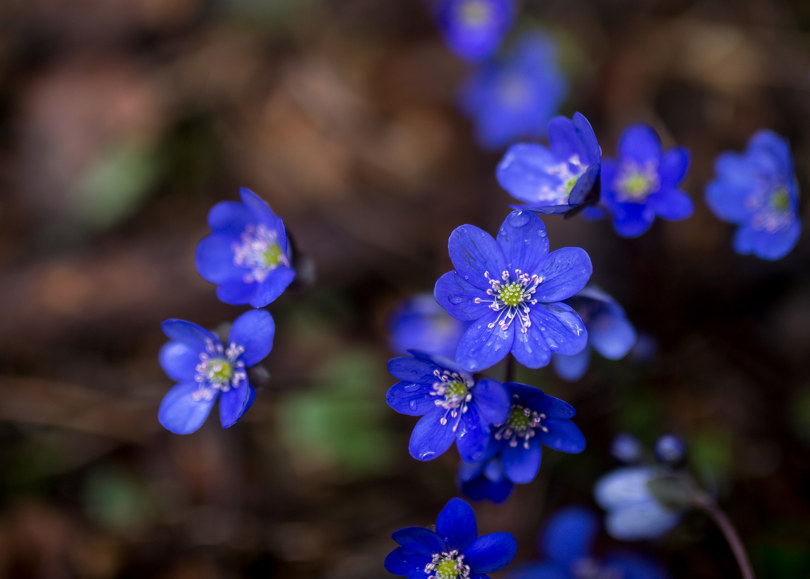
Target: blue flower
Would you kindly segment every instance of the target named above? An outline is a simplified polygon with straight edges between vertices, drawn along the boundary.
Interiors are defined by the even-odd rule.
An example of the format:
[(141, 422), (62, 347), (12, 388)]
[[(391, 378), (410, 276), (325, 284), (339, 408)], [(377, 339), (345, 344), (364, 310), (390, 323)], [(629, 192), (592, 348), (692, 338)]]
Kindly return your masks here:
[(693, 214), (694, 206), (690, 197), (678, 188), (687, 170), (689, 163), (689, 152), (682, 147), (663, 152), (658, 134), (646, 124), (638, 124), (626, 128), (620, 140), (617, 160), (604, 159), (602, 167), (601, 186), (601, 201), (612, 215), (614, 228), (618, 234), (624, 237), (637, 237), (648, 230), (656, 216), (670, 220), (682, 220)]
[(255, 392), (249, 383), (246, 369), (258, 363), (267, 356), (272, 348), (275, 326), (272, 316), (265, 310), (252, 310), (235, 319), (225, 348), (215, 334), (193, 323), (177, 319), (164, 321), (161, 328), (170, 340), (160, 350), (160, 362), (167, 375), (178, 382), (165, 396), (160, 407), (158, 417), (161, 424), (168, 430), (177, 434), (190, 434), (201, 427), (219, 396), (220, 421), (223, 427), (228, 428), (237, 422), (253, 402)]
[(549, 147), (537, 144), (520, 143), (511, 146), (497, 167), (497, 178), (501, 186), (513, 197), (528, 204), (523, 208), (546, 214), (567, 213), (597, 202), (599, 193), (597, 185), (601, 166), (601, 150), (591, 125), (581, 113), (575, 113), (571, 120), (561, 116), (552, 118), (548, 124)]
[(403, 301), (395, 310), (389, 318), (388, 323), (391, 349), (398, 353), (405, 353), (409, 350), (417, 350), (450, 358), (454, 358), (459, 339), (468, 325), (449, 315), (436, 301), (433, 295), (422, 292)]
[(623, 467), (610, 472), (598, 480), (594, 489), (594, 496), (597, 503), (607, 511), (606, 528), (609, 534), (616, 539), (627, 541), (658, 538), (671, 530), (680, 520), (683, 512), (665, 507), (655, 498), (648, 486), (649, 481), (668, 475), (668, 470), (653, 465)]
[(727, 152), (719, 156), (715, 164), (716, 178), (706, 187), (706, 200), (711, 210), (721, 219), (739, 225), (734, 240), (734, 250), (740, 254), (752, 254), (764, 259), (775, 260), (784, 256), (796, 245), (801, 229), (798, 214), (798, 188), (790, 149), (785, 139), (767, 129), (756, 133), (749, 142), (747, 150), (742, 154)]
[(492, 437), (501, 447), (497, 450), (505, 475), (512, 483), (528, 483), (534, 479), (540, 467), (543, 445), (558, 451), (574, 454), (582, 452), (586, 445), (584, 437), (579, 429), (570, 419), (575, 416), (575, 410), (571, 405), (557, 398), (545, 394), (539, 388), (517, 383), (505, 383), (506, 387), (511, 397), (511, 405), (507, 419), (492, 429)]
[(509, 399), (505, 387), (498, 382), (488, 379), (474, 381), (472, 376), (449, 360), (412, 350), (413, 356), (397, 357), (388, 362), (388, 371), (400, 381), (388, 390), (386, 399), (389, 406), (401, 414), (423, 417), (416, 424), (409, 443), (410, 455), (419, 460), (430, 460), (445, 452), (455, 440), (460, 456), (465, 460), (474, 461), (483, 459), (488, 441), (490, 426), (504, 421), (509, 410)]
[(545, 136), (547, 123), (557, 111), (567, 92), (567, 82), (557, 64), (555, 44), (549, 36), (537, 33), (524, 36), (503, 60), (493, 61), (474, 73), (462, 88), (460, 96), (460, 107), (475, 125), (476, 138), (481, 145), (489, 149), (501, 149), (521, 138), (539, 138)]
[[(487, 499), (495, 503), (502, 503), (510, 496), (515, 484), (506, 477), (500, 456), (496, 455), (485, 460), (474, 462), (462, 462), (458, 470), (458, 485), (462, 494), (475, 501)], [(495, 444), (491, 445), (496, 448), (500, 446), (495, 440), (491, 439)]]
[(636, 333), (632, 324), (628, 321), (622, 308), (613, 298), (594, 286), (588, 286), (567, 302), (578, 312), (588, 331), (588, 346), (581, 352), (572, 356), (553, 355), (554, 371), (565, 380), (574, 381), (582, 377), (589, 366), (591, 349), (595, 350), (604, 357), (613, 360), (621, 359), (630, 351), (636, 342)]
[(440, 0), (436, 10), (437, 21), (446, 42), (455, 53), (466, 60), (477, 61), (488, 58), (496, 52), (503, 38), (511, 27), (515, 14), (512, 0)]
[(609, 552), (604, 557), (595, 557), (592, 553), (593, 544), (599, 529), (597, 516), (590, 510), (583, 507), (572, 506), (559, 510), (548, 521), (540, 540), (540, 549), (544, 562), (527, 565), (509, 574), (509, 579), (576, 579), (585, 578), (664, 579), (667, 575), (656, 562), (644, 556), (632, 552), (622, 551)]
[(220, 202), (209, 211), (208, 220), (212, 233), (199, 242), (196, 252), (197, 270), (204, 279), (218, 285), (217, 296), (223, 302), (235, 305), (249, 304), (256, 308), (265, 307), (279, 296), (295, 278), (295, 272), (291, 265), (291, 250), (282, 220), (276, 216), (265, 202), (248, 189), (241, 188), (240, 193), (242, 202)]
[(574, 295), (584, 287), (593, 271), (590, 259), (584, 249), (567, 247), (549, 253), (549, 244), (544, 224), (536, 214), (524, 211), (515, 211), (508, 215), (501, 227), (496, 239), (473, 225), (463, 225), (451, 233), (449, 241), (449, 255), (456, 270), (445, 274), (436, 282), (434, 294), (438, 302), (455, 318), (473, 322), (463, 335), (458, 345), (455, 360), (468, 371), (478, 371), (496, 364), (511, 352), (520, 363), (530, 368), (538, 368), (549, 364), (552, 352), (569, 355), (579, 353), (587, 344), (587, 332), (583, 322), (573, 309), (562, 301)]
[(391, 574), (405, 576), (409, 579), (488, 579), (487, 573), (495, 572), (507, 566), (513, 559), (517, 550), (517, 544), (513, 536), (507, 532), (491, 533), (478, 537), (477, 525), (473, 508), (460, 498), (452, 498), (439, 514), (434, 531), (421, 527), (408, 527), (395, 532), (391, 537), (400, 545), (385, 558), (385, 568)]

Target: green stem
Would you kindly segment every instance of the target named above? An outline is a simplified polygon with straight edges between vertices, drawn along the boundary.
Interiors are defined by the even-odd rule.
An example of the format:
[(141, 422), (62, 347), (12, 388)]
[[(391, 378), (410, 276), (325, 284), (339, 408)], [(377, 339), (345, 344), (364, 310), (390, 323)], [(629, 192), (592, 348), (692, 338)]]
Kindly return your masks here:
[(709, 515), (712, 519), (722, 531), (734, 554), (736, 560), (744, 579), (754, 579), (754, 573), (745, 549), (733, 524), (723, 511), (719, 508), (710, 496), (704, 492), (699, 492), (693, 498), (695, 506), (699, 508)]

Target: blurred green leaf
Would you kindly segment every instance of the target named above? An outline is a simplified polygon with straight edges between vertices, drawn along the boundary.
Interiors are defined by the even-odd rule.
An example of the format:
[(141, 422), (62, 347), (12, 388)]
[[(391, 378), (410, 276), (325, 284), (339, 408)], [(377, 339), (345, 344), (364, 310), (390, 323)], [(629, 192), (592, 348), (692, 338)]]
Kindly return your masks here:
[(128, 472), (119, 468), (107, 466), (95, 469), (88, 474), (82, 490), (82, 496), (84, 508), (87, 515), (98, 523), (108, 528), (121, 531), (140, 527), (146, 523), (150, 512), (150, 502), (142, 485)]
[(647, 486), (653, 496), (664, 506), (673, 510), (686, 510), (692, 503), (692, 499), (694, 491), (693, 486), (690, 481), (682, 476), (672, 475), (668, 475), (648, 480)]

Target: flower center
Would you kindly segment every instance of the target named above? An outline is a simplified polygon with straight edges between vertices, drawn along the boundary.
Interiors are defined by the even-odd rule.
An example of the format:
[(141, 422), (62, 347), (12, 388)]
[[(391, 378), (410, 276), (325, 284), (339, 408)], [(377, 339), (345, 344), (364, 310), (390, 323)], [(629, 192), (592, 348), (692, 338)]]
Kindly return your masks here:
[(544, 432), (548, 432), (548, 428), (542, 424), (542, 421), (548, 417), (543, 413), (539, 413), (530, 409), (519, 403), (514, 403), (511, 407), (509, 415), (506, 422), (495, 432), (495, 439), (509, 441), (509, 445), (514, 448), (520, 444), (519, 439), (523, 439), (522, 445), (525, 449), (529, 449), (529, 442), (531, 438), (535, 436), (535, 430), (539, 429)]
[(462, 23), (467, 26), (476, 28), (481, 27), (487, 24), (491, 18), (492, 12), (490, 5), (486, 1), (480, 0), (470, 0), (460, 4), (458, 8), (457, 16)]
[(502, 75), (498, 83), (498, 94), (502, 102), (511, 107), (516, 108), (529, 102), (531, 93), (524, 79), (518, 75), (514, 74)]
[(240, 358), (244, 351), (244, 346), (231, 343), (226, 351), (219, 342), (215, 343), (208, 338), (205, 350), (199, 354), (199, 361), (196, 367), (194, 380), (198, 383), (199, 389), (192, 394), (195, 400), (210, 400), (216, 395), (217, 391), (226, 392), (233, 388), (237, 388), (247, 380), (244, 361)]
[[(433, 373), (437, 380), (433, 383), (430, 395), (438, 397), (433, 404), (448, 410), (440, 420), (441, 425), (446, 425), (448, 421), (448, 415), (455, 419), (461, 414), (467, 412), (468, 404), (472, 399), (471, 389), (475, 386), (471, 379), (458, 373), (445, 370), (436, 369)], [(454, 432), (458, 427), (458, 421), (453, 427)]]
[(532, 297), (543, 278), (536, 274), (530, 276), (519, 269), (514, 269), (514, 282), (509, 272), (504, 270), (499, 279), (492, 279), (488, 271), (483, 272), (490, 286), (485, 292), (491, 298), (474, 298), (474, 304), (483, 303), (489, 301), (489, 308), (500, 313), (495, 321), (487, 325), (490, 329), (499, 324), (502, 330), (507, 330), (515, 318), (519, 319), (522, 333), (526, 333), (531, 325), (529, 314), (531, 305), (535, 305), (539, 301)]
[(270, 272), (280, 265), (289, 266), (289, 262), (278, 241), (278, 231), (268, 229), (263, 223), (256, 226), (248, 225), (240, 236), (241, 242), (233, 245), (234, 256), (233, 263), (238, 266), (251, 270), (242, 279), (247, 283), (260, 283), (266, 279)]
[(622, 167), (621, 172), (615, 183), (615, 187), (617, 195), (617, 200), (621, 202), (628, 202), (643, 203), (649, 195), (658, 190), (660, 186), (659, 179), (656, 168), (652, 162), (642, 166), (635, 163), (625, 163)]
[(470, 575), (470, 567), (464, 563), (464, 556), (456, 550), (433, 554), (431, 561), (425, 567), (424, 572), (429, 575), (427, 579), (467, 579)]
[(790, 194), (786, 186), (780, 184), (776, 186), (766, 186), (760, 191), (748, 199), (746, 204), (753, 213), (751, 224), (754, 229), (773, 233), (784, 229), (792, 223), (792, 210)]
[(770, 205), (773, 210), (779, 212), (787, 212), (790, 208), (790, 200), (788, 191), (784, 188), (780, 188), (773, 192), (770, 198)]

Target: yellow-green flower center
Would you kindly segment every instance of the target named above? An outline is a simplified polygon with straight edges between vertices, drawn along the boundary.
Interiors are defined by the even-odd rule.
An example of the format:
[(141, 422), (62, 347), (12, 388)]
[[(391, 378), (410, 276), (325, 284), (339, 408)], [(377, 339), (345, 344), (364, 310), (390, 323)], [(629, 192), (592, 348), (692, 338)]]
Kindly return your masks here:
[(278, 243), (274, 243), (269, 245), (260, 256), (261, 262), (265, 267), (272, 268), (278, 266), (282, 261), (283, 253)]
[(436, 568), (434, 573), (437, 579), (455, 579), (459, 576), (456, 570), (456, 565), (454, 561), (449, 559), (445, 559), (445, 560), (439, 563)]
[(233, 367), (227, 359), (221, 358), (216, 358), (209, 361), (207, 371), (207, 377), (210, 383), (223, 384), (229, 383), (233, 375)]
[(524, 286), (519, 283), (512, 283), (501, 287), (499, 295), (500, 299), (505, 306), (515, 307), (519, 305), (524, 294)]
[(617, 200), (621, 202), (628, 202), (643, 203), (653, 193), (659, 188), (660, 184), (657, 168), (652, 162), (645, 165), (640, 165), (630, 162), (626, 162), (622, 167), (619, 175), (614, 184)]
[(783, 212), (790, 210), (790, 199), (788, 191), (783, 188), (779, 188), (771, 196), (770, 200), (771, 208), (777, 211)]
[(531, 415), (527, 415), (524, 408), (518, 405), (514, 405), (511, 410), (506, 423), (516, 432), (520, 433), (526, 430), (531, 425)]
[(456, 549), (448, 552), (438, 553), (433, 554), (431, 560), (425, 567), (424, 572), (428, 575), (427, 579), (468, 579), (471, 571), (469, 566), (464, 563), (464, 555), (459, 553)]
[(519, 403), (513, 403), (506, 421), (494, 434), (495, 439), (507, 441), (510, 446), (514, 448), (521, 444), (526, 449), (530, 449), (530, 439), (536, 435), (536, 430), (540, 430), (547, 433), (549, 429), (542, 423), (547, 417), (545, 413), (535, 411)]
[(469, 391), (466, 385), (461, 381), (452, 381), (445, 384), (445, 399), (448, 400), (454, 399), (461, 400), (466, 397)]

